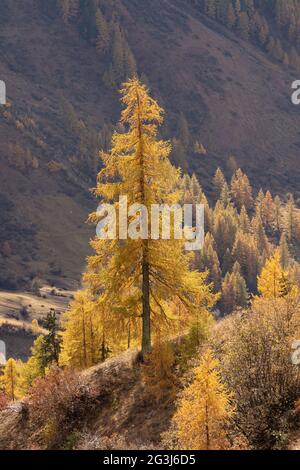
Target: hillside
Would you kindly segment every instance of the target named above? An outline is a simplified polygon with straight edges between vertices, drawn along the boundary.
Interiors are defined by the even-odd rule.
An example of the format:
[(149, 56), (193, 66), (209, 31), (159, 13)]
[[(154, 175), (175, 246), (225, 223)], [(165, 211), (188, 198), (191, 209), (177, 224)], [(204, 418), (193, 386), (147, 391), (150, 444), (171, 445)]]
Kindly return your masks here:
[[(1, 4), (0, 27), (1, 54), (0, 77), (7, 85), (8, 105), (0, 110), (0, 243), (2, 254), (0, 258), (0, 286), (6, 290), (29, 285), (36, 276), (52, 283), (59, 278), (67, 284), (70, 279), (79, 280), (89, 248), (88, 241), (95, 231), (85, 223), (88, 214), (97, 204), (89, 190), (95, 183), (97, 149), (105, 144), (116, 122), (119, 111), (118, 94), (115, 88), (106, 86), (103, 79), (111, 58), (95, 49), (95, 3), (81, 0), (79, 13), (65, 24), (55, 1), (33, 0), (3, 0)], [(227, 157), (234, 155), (238, 164), (247, 172), (253, 185), (257, 188), (261, 185), (281, 193), (292, 191), (298, 196), (299, 171), (297, 167), (300, 115), (298, 109), (290, 102), (291, 82), (298, 78), (296, 72), (275, 61), (254, 45), (244, 41), (217, 22), (203, 15), (192, 3), (176, 0), (154, 1), (138, 0), (117, 0), (113, 2), (97, 2), (107, 20), (116, 15), (135, 59), (138, 73), (146, 78), (154, 95), (166, 110), (166, 124), (162, 132), (168, 138), (178, 137), (178, 115), (189, 124), (189, 143), (185, 149), (177, 149), (174, 159), (190, 172), (196, 172), (204, 188), (219, 164), (230, 177)], [(205, 146), (207, 153), (200, 155), (193, 150), (196, 140)]]
[[(160, 439), (160, 434), (167, 429), (174, 407), (172, 403), (158, 403), (154, 413), (152, 400), (149, 401), (141, 380), (141, 370), (136, 351), (127, 351), (121, 355), (102, 364), (87, 370), (82, 374), (81, 381), (84, 386), (81, 390), (81, 396), (77, 398), (83, 407), (84, 414), (77, 413), (69, 431), (64, 430), (61, 434), (59, 442), (55, 443), (54, 447), (68, 448), (71, 443), (81, 449), (108, 449), (112, 448), (117, 449), (152, 448), (159, 445)], [(0, 412), (0, 450), (9, 449), (16, 449), (20, 450), (36, 448), (38, 441), (43, 449), (43, 431), (32, 424), (26, 413), (27, 406), (26, 402), (13, 404), (5, 410)], [(72, 411), (69, 409), (71, 421)]]

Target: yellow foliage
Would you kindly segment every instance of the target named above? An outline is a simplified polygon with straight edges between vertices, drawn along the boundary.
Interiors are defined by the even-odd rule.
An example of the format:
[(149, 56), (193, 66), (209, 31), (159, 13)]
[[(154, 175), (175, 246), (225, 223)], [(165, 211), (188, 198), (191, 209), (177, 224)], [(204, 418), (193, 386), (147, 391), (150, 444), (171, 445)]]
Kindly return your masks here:
[[(85, 279), (91, 291), (97, 295), (101, 292), (101, 298), (111, 316), (111, 323), (118, 321), (122, 323), (129, 318), (135, 326), (135, 334), (139, 336), (143, 329), (142, 340), (143, 352), (150, 350), (150, 330), (159, 331), (165, 326), (165, 331), (170, 331), (170, 324), (177, 319), (175, 301), (182, 305), (180, 319), (183, 325), (193, 313), (211, 308), (217, 299), (206, 282), (206, 274), (190, 270), (193, 255), (183, 251), (183, 240), (162, 240), (124, 239), (121, 244), (118, 240), (104, 240), (97, 237), (90, 243), (96, 254), (88, 258), (88, 268)], [(147, 88), (136, 79), (127, 82), (121, 92), (124, 107), (120, 123), (125, 132), (115, 132), (112, 139), (112, 147), (110, 153), (101, 153), (104, 166), (98, 176), (97, 187), (95, 191), (103, 203), (113, 204), (118, 215), (120, 196), (127, 196), (128, 205), (141, 202), (151, 213), (151, 204), (171, 204), (179, 202), (181, 197), (180, 182), (180, 172), (171, 165), (169, 158), (171, 148), (169, 143), (158, 139), (158, 126), (163, 122), (163, 111), (149, 95)], [(95, 224), (98, 220), (97, 213), (92, 213), (89, 220)], [(119, 231), (119, 221), (117, 216), (117, 234)]]
[(184, 391), (177, 410), (173, 419), (173, 423), (175, 426), (175, 438), (180, 449), (191, 450), (217, 450), (226, 447), (226, 438), (224, 430), (224, 426), (232, 416), (234, 412), (233, 406), (231, 405), (232, 395), (222, 381), (218, 370), (219, 362), (209, 349), (204, 355), (200, 364), (195, 370), (195, 377), (193, 382)]
[(0, 379), (0, 383), (1, 389), (3, 389), (9, 398), (10, 400), (14, 401), (20, 397), (19, 383), (19, 365), (13, 358), (9, 358), (4, 369), (3, 374)]
[(105, 330), (105, 321), (102, 310), (93, 302), (89, 292), (86, 290), (76, 292), (74, 301), (71, 304), (69, 309), (65, 314), (63, 321), (64, 329), (62, 336), (62, 349), (60, 357), (60, 364), (70, 366), (79, 369), (83, 369), (94, 365), (99, 362), (102, 356), (103, 360), (106, 356), (107, 350)]
[(172, 369), (175, 361), (173, 349), (170, 343), (156, 338), (151, 352), (146, 356), (145, 361), (142, 367), (142, 379), (146, 392), (149, 397), (159, 401), (163, 399), (169, 399), (174, 398), (175, 391), (176, 379)]
[(276, 250), (272, 257), (268, 259), (263, 269), (261, 274), (258, 278), (258, 290), (262, 297), (269, 299), (274, 299), (288, 295), (297, 296), (298, 294), (298, 290), (296, 286), (289, 285), (288, 280), (288, 272), (282, 269), (281, 265), (280, 254), (279, 250)]

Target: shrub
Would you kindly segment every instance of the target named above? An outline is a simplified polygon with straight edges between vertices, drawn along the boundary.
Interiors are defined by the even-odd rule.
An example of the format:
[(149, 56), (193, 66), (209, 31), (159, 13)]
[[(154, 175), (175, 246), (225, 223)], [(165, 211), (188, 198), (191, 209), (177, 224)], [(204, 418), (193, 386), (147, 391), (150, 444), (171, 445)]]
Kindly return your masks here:
[(64, 370), (54, 365), (50, 370), (46, 376), (35, 381), (29, 395), (29, 412), (31, 421), (33, 425), (42, 430), (41, 435), (44, 445), (48, 448), (60, 447), (77, 426), (80, 426), (81, 421), (87, 413), (92, 411), (95, 403), (96, 396), (95, 391), (88, 387), (80, 375), (69, 369)]
[(289, 299), (279, 298), (273, 300), (257, 299), (253, 304), (251, 310), (224, 321), (216, 333), (214, 348), (221, 362), (222, 376), (235, 396), (236, 413), (234, 419), (235, 428), (240, 430), (251, 446), (257, 449), (283, 448), (289, 430), (288, 413), (294, 409), (294, 404), (299, 396), (300, 380), (300, 368), (292, 364), (291, 357), (292, 351), (291, 346), (293, 341), (299, 333), (300, 323), (299, 304)]
[(9, 402), (9, 400), (8, 395), (4, 392), (0, 392), (0, 411), (1, 411), (6, 408)]

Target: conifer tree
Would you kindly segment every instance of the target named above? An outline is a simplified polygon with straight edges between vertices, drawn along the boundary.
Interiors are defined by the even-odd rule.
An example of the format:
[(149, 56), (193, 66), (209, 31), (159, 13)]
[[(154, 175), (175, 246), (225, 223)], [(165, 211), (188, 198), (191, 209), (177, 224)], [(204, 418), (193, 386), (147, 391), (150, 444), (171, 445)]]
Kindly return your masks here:
[(182, 111), (179, 115), (178, 124), (178, 132), (179, 138), (183, 145), (186, 150), (189, 147), (190, 141), (190, 133), (188, 123), (186, 118)]
[(97, 50), (101, 52), (103, 51), (107, 51), (109, 47), (110, 35), (109, 26), (100, 9), (101, 8), (98, 8), (96, 14), (97, 35), (96, 46)]
[(175, 436), (178, 446), (187, 450), (217, 450), (226, 447), (225, 425), (233, 415), (234, 409), (231, 404), (232, 395), (222, 381), (219, 371), (219, 361), (215, 358), (209, 349), (204, 355), (199, 366), (195, 370), (195, 378), (192, 384), (187, 387), (184, 391), (177, 410), (174, 416), (173, 421), (175, 428)]
[(227, 25), (231, 30), (235, 25), (237, 20), (235, 11), (234, 9), (231, 1), (229, 1), (227, 13)]
[(222, 191), (220, 196), (220, 200), (223, 205), (225, 208), (229, 206), (232, 203), (231, 198), (230, 190), (228, 185), (226, 181), (225, 184), (223, 186)]
[(230, 251), (232, 250), (238, 225), (237, 214), (235, 210), (232, 206), (229, 206), (225, 209), (217, 204), (214, 213), (214, 217), (213, 236), (216, 243), (219, 259), (222, 259), (228, 247)]
[(20, 389), (23, 395), (27, 394), (33, 383), (36, 379), (45, 375), (46, 370), (44, 356), (44, 339), (41, 334), (35, 341), (31, 349), (31, 355), (27, 362), (23, 364), (20, 370)]
[(124, 36), (119, 24), (115, 22), (114, 27), (113, 33), (112, 54), (112, 64), (114, 76), (115, 83), (120, 84), (125, 77), (125, 72), (124, 49)]
[(282, 269), (286, 270), (288, 268), (291, 261), (291, 259), (288, 245), (287, 240), (286, 234), (284, 231), (281, 235), (279, 248), (280, 254), (280, 260)]
[(70, 19), (74, 18), (78, 13), (79, 4), (78, 0), (58, 0), (58, 4), (64, 23), (68, 23)]
[(246, 211), (245, 206), (242, 206), (239, 217), (239, 229), (244, 233), (250, 233), (251, 231), (251, 225), (250, 220)]
[(233, 263), (232, 255), (231, 254), (231, 250), (228, 248), (227, 248), (223, 257), (222, 266), (222, 275), (225, 276), (227, 272), (231, 272), (232, 267)]
[(246, 282), (241, 273), (241, 269), (239, 263), (235, 262), (232, 273), (227, 272), (227, 273), (222, 284), (222, 304), (223, 312), (227, 314), (233, 312), (238, 306), (243, 308), (247, 307), (249, 299), (249, 294), (247, 288)]
[(226, 182), (225, 178), (220, 168), (218, 167), (215, 174), (213, 179), (214, 191), (215, 199), (218, 200), (221, 196), (223, 188)]
[(271, 35), (271, 38), (270, 36), (267, 44), (266, 49), (270, 56), (273, 56), (274, 54), (275, 47), (276, 43), (275, 44), (275, 40)]
[(280, 259), (280, 254), (279, 250), (276, 250), (272, 257), (268, 259), (265, 265), (262, 270), (261, 274), (258, 279), (258, 291), (264, 298), (268, 298), (272, 299), (282, 297), (284, 294), (287, 277), (287, 272), (281, 268)]
[(247, 287), (245, 280), (239, 271), (237, 271), (233, 270), (233, 284), (235, 299), (235, 306), (245, 308), (247, 307), (249, 300), (249, 295)]
[(265, 232), (261, 217), (257, 214), (252, 220), (252, 224), (254, 236), (256, 240), (256, 244), (258, 249), (261, 254), (265, 253), (268, 254), (270, 250), (270, 245), (267, 237)]
[(277, 40), (276, 38), (274, 47), (272, 53), (272, 54), (275, 59), (279, 61), (283, 61), (284, 56), (284, 52), (281, 41), (278, 38)]
[(76, 292), (74, 300), (71, 303), (69, 310), (66, 312), (63, 323), (64, 325), (64, 331), (62, 335), (62, 348), (59, 360), (61, 365), (67, 365), (77, 369), (84, 369), (94, 365), (100, 361), (101, 353), (105, 353), (107, 346), (105, 339), (106, 330), (104, 324), (103, 313), (100, 305), (95, 306), (92, 301), (88, 291), (85, 290)]
[(222, 311), (226, 314), (233, 312), (233, 311), (235, 307), (235, 293), (234, 289), (233, 276), (228, 272), (227, 272), (224, 279), (222, 283)]
[(281, 230), (282, 218), (282, 204), (280, 199), (279, 196), (275, 196), (274, 200), (273, 209), (273, 217), (274, 225), (275, 229), (279, 232)]
[(211, 235), (207, 232), (205, 239), (204, 245), (200, 257), (200, 270), (203, 271), (208, 270), (208, 279), (214, 286), (215, 291), (218, 291), (220, 289), (221, 275), (220, 265), (217, 253), (214, 246), (214, 241)]
[(268, 227), (272, 227), (274, 220), (273, 221), (274, 214), (273, 199), (271, 194), (269, 190), (266, 193), (262, 202), (262, 215), (263, 223)]
[(216, 17), (216, 11), (217, 13), (216, 4), (216, 0), (204, 0), (204, 4), (205, 12), (209, 17), (214, 18)]
[(255, 291), (256, 287), (257, 276), (260, 269), (260, 265), (259, 254), (255, 238), (252, 234), (245, 234), (239, 230), (237, 233), (232, 252), (232, 256), (234, 261), (238, 261), (241, 267), (243, 277), (244, 277), (250, 290)]
[(1, 385), (10, 400), (15, 401), (18, 397), (18, 386), (19, 374), (17, 365), (16, 361), (12, 358), (9, 358), (5, 366), (4, 370), (3, 375), (1, 378)]
[(247, 12), (243, 11), (239, 13), (237, 23), (237, 29), (238, 33), (244, 40), (248, 40), (249, 38), (250, 26), (249, 22), (249, 18)]
[[(176, 299), (189, 314), (210, 306), (214, 303), (215, 297), (210, 291), (210, 287), (205, 284), (205, 274), (191, 271), (189, 267), (191, 256), (183, 252), (183, 240), (154, 240), (143, 237), (138, 232), (135, 240), (124, 237), (121, 244), (116, 240), (107, 240), (96, 237), (92, 244), (96, 254), (88, 259), (88, 271), (85, 278), (95, 295), (102, 293), (105, 304), (111, 308), (117, 303), (121, 303), (125, 300), (120, 298), (120, 292), (126, 293), (129, 287), (134, 288), (136, 309), (142, 312), (142, 352), (144, 356), (151, 349), (151, 329), (162, 328), (165, 323), (170, 320), (170, 307)], [(117, 211), (120, 196), (127, 196), (129, 206), (135, 203), (143, 204), (151, 215), (151, 203), (176, 203), (181, 196), (178, 190), (180, 174), (171, 164), (168, 158), (171, 150), (169, 143), (157, 139), (158, 125), (162, 123), (162, 110), (155, 101), (151, 99), (146, 88), (136, 78), (126, 83), (122, 91), (122, 101), (124, 106), (121, 122), (126, 128), (126, 132), (121, 134), (114, 133), (111, 153), (102, 155), (104, 167), (99, 174), (96, 194), (101, 197), (103, 202), (113, 203)], [(89, 219), (97, 223), (98, 218), (95, 212)]]
[(60, 351), (61, 347), (61, 338), (59, 332), (59, 326), (56, 311), (52, 309), (49, 312), (46, 317), (44, 326), (48, 333), (44, 336), (43, 341), (43, 360), (45, 369), (49, 366), (54, 363), (58, 364)]
[(296, 239), (297, 239), (298, 235), (299, 225), (299, 221), (293, 196), (290, 193), (285, 209), (285, 224), (284, 222), (286, 232), (289, 240)]
[(235, 173), (232, 179), (231, 184), (231, 193), (233, 197), (235, 203), (239, 210), (244, 206), (248, 210), (253, 206), (252, 190), (248, 178), (239, 168)]
[(292, 47), (290, 51), (289, 58), (289, 62), (291, 66), (297, 68), (299, 65), (299, 55), (295, 47)]

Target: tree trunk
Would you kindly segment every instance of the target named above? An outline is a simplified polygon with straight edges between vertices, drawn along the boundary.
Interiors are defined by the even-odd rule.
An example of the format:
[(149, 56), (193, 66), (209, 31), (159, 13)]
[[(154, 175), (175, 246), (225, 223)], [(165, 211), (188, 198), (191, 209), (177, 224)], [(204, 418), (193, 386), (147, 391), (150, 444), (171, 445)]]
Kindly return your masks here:
[(151, 348), (151, 339), (150, 316), (150, 290), (149, 269), (149, 265), (148, 261), (144, 258), (143, 262), (142, 271), (142, 301), (143, 311), (142, 316), (143, 320), (142, 333), (142, 353), (143, 359), (146, 354), (150, 352)]
[[(142, 319), (143, 323), (142, 328), (142, 357), (144, 358), (146, 354), (150, 352), (151, 348), (151, 329), (150, 306), (150, 275), (148, 251), (148, 240), (144, 240), (142, 250), (143, 250), (142, 259)], [(142, 126), (140, 115), (140, 98), (137, 92), (138, 114), (138, 129), (139, 143), (138, 152), (140, 160), (140, 181), (141, 203), (147, 206), (146, 196), (145, 192), (144, 153), (143, 143)]]
[(210, 450), (210, 441), (209, 424), (209, 417), (208, 408), (208, 404), (206, 403), (205, 407), (206, 421), (205, 425), (206, 433), (206, 450)]

